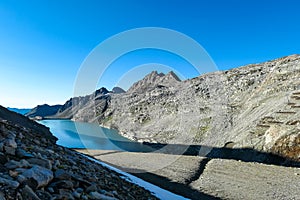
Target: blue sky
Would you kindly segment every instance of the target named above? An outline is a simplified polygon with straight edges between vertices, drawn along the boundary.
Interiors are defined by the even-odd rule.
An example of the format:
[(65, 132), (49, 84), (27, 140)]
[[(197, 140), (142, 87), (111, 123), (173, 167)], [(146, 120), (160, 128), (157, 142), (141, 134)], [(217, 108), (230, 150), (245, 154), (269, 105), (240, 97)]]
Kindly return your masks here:
[[(130, 29), (144, 27), (162, 27), (172, 29), (187, 35), (202, 45), (214, 61), (219, 69), (223, 70), (247, 64), (260, 62), (300, 52), (300, 14), (299, 10), (300, 1), (294, 0), (192, 0), (185, 1), (181, 0), (133, 0), (105, 1), (45, 0), (18, 0), (1, 0), (0, 5), (0, 104), (4, 106), (19, 107), (33, 107), (38, 104), (48, 103), (53, 104), (62, 103), (73, 95), (74, 82), (81, 64), (91, 51), (100, 43), (111, 36)], [(179, 70), (187, 63), (183, 60), (166, 52), (151, 50), (146, 50), (125, 55), (114, 63), (116, 69), (110, 71), (100, 84), (111, 89), (122, 76), (121, 71), (125, 72), (134, 66), (146, 63), (159, 63), (173, 67)], [(180, 70), (185, 72), (185, 77), (190, 78), (197, 75), (192, 70)], [(123, 83), (125, 90), (130, 85)], [(139, 79), (138, 75), (131, 79)]]

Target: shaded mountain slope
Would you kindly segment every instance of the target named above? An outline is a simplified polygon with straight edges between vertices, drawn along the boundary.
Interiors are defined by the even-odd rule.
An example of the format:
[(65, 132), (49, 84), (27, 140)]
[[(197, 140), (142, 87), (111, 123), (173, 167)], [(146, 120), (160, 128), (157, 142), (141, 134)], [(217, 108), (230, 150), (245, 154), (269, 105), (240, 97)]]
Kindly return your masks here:
[(24, 115), (30, 118), (41, 117), (41, 118), (52, 115), (56, 114), (61, 107), (61, 105), (55, 105), (51, 106), (46, 104), (42, 105), (39, 105), (34, 108), (30, 110), (31, 111), (27, 113)]
[[(92, 94), (81, 97), (74, 97), (70, 99), (63, 105), (62, 106), (55, 115), (49, 116), (48, 117), (56, 118), (73, 119), (81, 121), (91, 121), (95, 120), (95, 115), (96, 117), (97, 112), (104, 112), (107, 107), (110, 96), (108, 95), (109, 91), (105, 88), (103, 87), (97, 90)], [(83, 116), (84, 117), (77, 117), (78, 115)], [(83, 115), (81, 115), (81, 113), (86, 113)], [(97, 104), (97, 110), (96, 108), (95, 104), (96, 106)]]

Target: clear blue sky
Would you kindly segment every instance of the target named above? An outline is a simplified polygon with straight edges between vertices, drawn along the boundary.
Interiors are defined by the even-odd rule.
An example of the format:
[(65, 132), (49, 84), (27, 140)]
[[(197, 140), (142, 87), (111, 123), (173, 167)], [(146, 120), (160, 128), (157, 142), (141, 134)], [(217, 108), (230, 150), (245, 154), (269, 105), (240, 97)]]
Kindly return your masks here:
[[(296, 0), (174, 0), (135, 0), (103, 1), (48, 0), (18, 0), (1, 0), (0, 8), (0, 104), (4, 106), (19, 107), (33, 107), (38, 104), (47, 103), (51, 104), (62, 103), (72, 96), (74, 82), (81, 64), (93, 48), (109, 37), (125, 30), (141, 27), (162, 27), (172, 29), (184, 33), (199, 42), (206, 50), (221, 70), (235, 67), (247, 64), (260, 62), (300, 52), (300, 1)], [(116, 62), (126, 68), (134, 58), (136, 63), (142, 65), (144, 61), (172, 65), (171, 56), (163, 52), (148, 51), (148, 53), (134, 53), (123, 59), (128, 63)], [(114, 71), (103, 85), (111, 89), (117, 78), (118, 72)], [(187, 72), (191, 78), (194, 72)]]

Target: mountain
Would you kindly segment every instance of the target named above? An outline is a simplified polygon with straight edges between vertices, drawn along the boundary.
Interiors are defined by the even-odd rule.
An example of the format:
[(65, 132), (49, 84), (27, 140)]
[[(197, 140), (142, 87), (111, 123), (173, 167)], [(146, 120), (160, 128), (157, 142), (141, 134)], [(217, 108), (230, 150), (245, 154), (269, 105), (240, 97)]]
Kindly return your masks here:
[(172, 71), (167, 74), (161, 73), (156, 72), (158, 71), (154, 71), (152, 72), (146, 76), (141, 80), (135, 83), (129, 88), (127, 92), (131, 93), (134, 92), (142, 93), (146, 91), (144, 90), (151, 90), (156, 87), (163, 86), (175, 86), (180, 80), (177, 75), (173, 72)]
[[(300, 118), (300, 55), (290, 56), (258, 64), (253, 64), (225, 71), (219, 71), (207, 74), (185, 81), (180, 81), (172, 72), (166, 75), (161, 73), (153, 72), (134, 84), (125, 94), (111, 94), (106, 109), (99, 109), (104, 111), (98, 119), (101, 125), (119, 130), (122, 135), (134, 140), (144, 142), (199, 144), (220, 147), (226, 146), (233, 148), (253, 148), (259, 151), (270, 152), (285, 156), (299, 161), (300, 136), (299, 132)], [(84, 115), (91, 112), (81, 112), (79, 120), (84, 119)]]
[(27, 108), (22, 109), (18, 108), (13, 108), (7, 107), (8, 110), (18, 113), (24, 115), (30, 111), (32, 109), (25, 109)]
[(70, 99), (63, 105), (61, 107), (57, 112), (57, 113), (51, 116), (47, 116), (50, 118), (54, 118), (71, 119), (79, 121), (89, 121), (89, 122), (93, 121), (103, 113), (104, 113), (107, 108), (110, 97), (109, 93), (111, 93), (105, 88), (103, 87), (97, 90), (92, 94), (81, 97), (75, 97)]
[(121, 93), (125, 93), (126, 91), (119, 87), (115, 87), (112, 89), (112, 93), (120, 94)]
[(192, 79), (181, 81), (173, 71), (167, 74), (159, 73), (155, 71), (149, 74), (143, 79), (133, 84), (126, 93), (110, 93), (103, 89), (85, 97), (75, 97), (66, 102), (54, 117), (66, 118), (78, 121), (93, 122), (97, 121), (103, 126), (116, 129), (124, 136), (133, 140), (143, 142), (182, 144), (198, 144), (216, 147), (248, 148), (280, 155), (299, 161), (300, 143), (299, 125), (300, 111), (300, 55), (293, 55), (262, 63), (249, 65), (225, 71), (219, 71), (202, 75)]
[(60, 105), (55, 105), (51, 106), (47, 104), (43, 104), (45, 105), (39, 105), (32, 109), (27, 113), (24, 115), (30, 118), (44, 118), (44, 117), (53, 115), (57, 113), (58, 111), (62, 106)]

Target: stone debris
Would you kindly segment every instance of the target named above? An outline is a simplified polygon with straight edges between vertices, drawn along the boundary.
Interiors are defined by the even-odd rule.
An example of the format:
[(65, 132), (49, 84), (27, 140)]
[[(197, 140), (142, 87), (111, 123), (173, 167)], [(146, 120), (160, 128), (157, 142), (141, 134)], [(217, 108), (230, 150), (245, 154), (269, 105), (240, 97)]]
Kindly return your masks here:
[[(148, 191), (141, 187), (127, 181), (122, 178), (115, 172), (98, 164), (91, 161), (77, 153), (67, 148), (56, 145), (54, 140), (50, 137), (46, 139), (41, 133), (36, 130), (40, 127), (44, 129), (44, 127), (32, 121), (28, 122), (33, 124), (37, 127), (35, 130), (25, 126), (21, 126), (5, 119), (6, 115), (10, 115), (9, 111), (0, 106), (0, 200), (25, 200), (29, 199), (34, 200), (75, 199), (105, 199), (109, 200), (122, 199), (157, 199)], [(22, 120), (24, 116), (16, 116)]]

